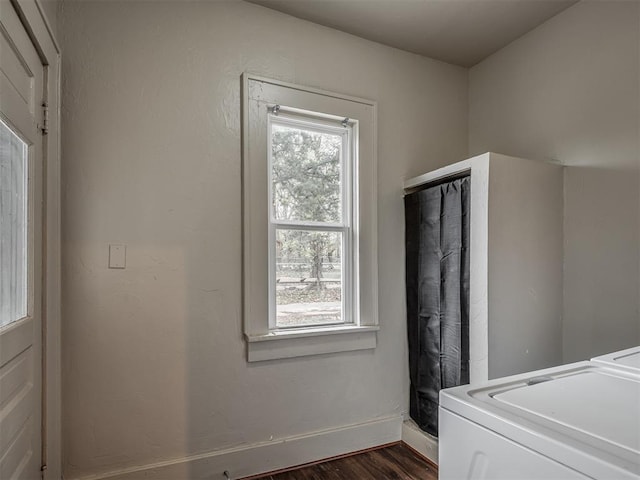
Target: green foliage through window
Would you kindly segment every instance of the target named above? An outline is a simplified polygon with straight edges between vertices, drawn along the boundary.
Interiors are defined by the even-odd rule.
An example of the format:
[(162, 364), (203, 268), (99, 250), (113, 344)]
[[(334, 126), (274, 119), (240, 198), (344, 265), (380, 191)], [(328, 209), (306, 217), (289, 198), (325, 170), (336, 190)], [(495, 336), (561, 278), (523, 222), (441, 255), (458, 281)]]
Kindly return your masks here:
[(275, 220), (288, 220), (339, 223), (342, 219), (341, 196), (341, 162), (342, 136), (283, 126), (274, 125), (272, 131), (272, 176), (273, 212)]

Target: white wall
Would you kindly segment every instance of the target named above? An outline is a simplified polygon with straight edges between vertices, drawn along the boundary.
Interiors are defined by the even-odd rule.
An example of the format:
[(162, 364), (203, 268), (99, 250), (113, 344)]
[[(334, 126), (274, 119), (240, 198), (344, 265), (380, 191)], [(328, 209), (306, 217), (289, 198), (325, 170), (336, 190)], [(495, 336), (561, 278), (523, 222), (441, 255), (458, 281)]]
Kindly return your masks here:
[[(405, 340), (403, 179), (464, 158), (467, 152), (467, 70), (405, 53), (242, 2), (81, 2), (64, 2), (59, 28), (63, 52), (64, 284), (63, 366), (65, 479), (276, 438), (280, 438), (399, 414), (407, 408), (408, 379)], [(379, 101), (379, 206), (380, 334), (376, 350), (247, 365), (241, 324), (240, 105), (240, 74), (245, 71)], [(108, 243), (127, 244), (127, 270), (107, 270)]]
[(469, 70), (469, 146), (471, 154), (493, 151), (527, 158), (558, 161), (570, 167), (565, 170), (563, 357), (565, 361), (573, 361), (640, 343), (639, 295), (640, 247), (639, 236), (640, 222), (639, 153), (640, 65), (639, 4), (635, 2), (599, 2), (581, 1)]
[(562, 319), (563, 297), (562, 292), (563, 274), (562, 267), (563, 245), (563, 167), (499, 155), (492, 154), (489, 168), (488, 217), (488, 378), (498, 378), (562, 364)]

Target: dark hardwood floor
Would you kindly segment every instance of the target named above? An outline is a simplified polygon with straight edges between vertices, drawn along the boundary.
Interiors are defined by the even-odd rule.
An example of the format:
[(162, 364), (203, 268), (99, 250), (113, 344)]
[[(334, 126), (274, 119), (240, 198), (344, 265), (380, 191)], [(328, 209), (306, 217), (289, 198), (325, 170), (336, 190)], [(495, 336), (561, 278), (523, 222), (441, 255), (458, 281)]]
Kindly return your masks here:
[(265, 476), (254, 480), (437, 480), (438, 476), (437, 468), (403, 444), (399, 443), (390, 446), (361, 453), (280, 473)]

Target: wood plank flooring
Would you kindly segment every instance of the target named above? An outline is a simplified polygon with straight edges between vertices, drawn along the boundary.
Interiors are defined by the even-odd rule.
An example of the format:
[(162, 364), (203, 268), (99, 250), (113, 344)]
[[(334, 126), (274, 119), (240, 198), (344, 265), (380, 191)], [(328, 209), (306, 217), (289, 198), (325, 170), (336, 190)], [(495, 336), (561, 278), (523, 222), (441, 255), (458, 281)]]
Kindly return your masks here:
[(437, 480), (438, 476), (437, 468), (418, 455), (404, 444), (400, 443), (390, 446), (301, 468), (285, 472), (265, 476), (254, 480)]

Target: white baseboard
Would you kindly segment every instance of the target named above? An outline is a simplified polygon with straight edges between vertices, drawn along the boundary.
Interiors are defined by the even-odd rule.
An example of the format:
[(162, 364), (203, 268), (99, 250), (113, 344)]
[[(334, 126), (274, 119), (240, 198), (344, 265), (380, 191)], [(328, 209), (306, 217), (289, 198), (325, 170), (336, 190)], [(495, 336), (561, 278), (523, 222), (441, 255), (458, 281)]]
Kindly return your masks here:
[(140, 480), (195, 480), (199, 479), (216, 480), (225, 480), (224, 471), (228, 471), (232, 480), (291, 467), (402, 440), (402, 417), (398, 415), (374, 420), (369, 422), (296, 436), (216, 451), (184, 458), (116, 471), (94, 476), (84, 477), (79, 480)]
[(413, 420), (409, 419), (402, 423), (402, 441), (419, 453), (430, 460), (437, 465), (438, 463), (438, 439), (421, 430)]

